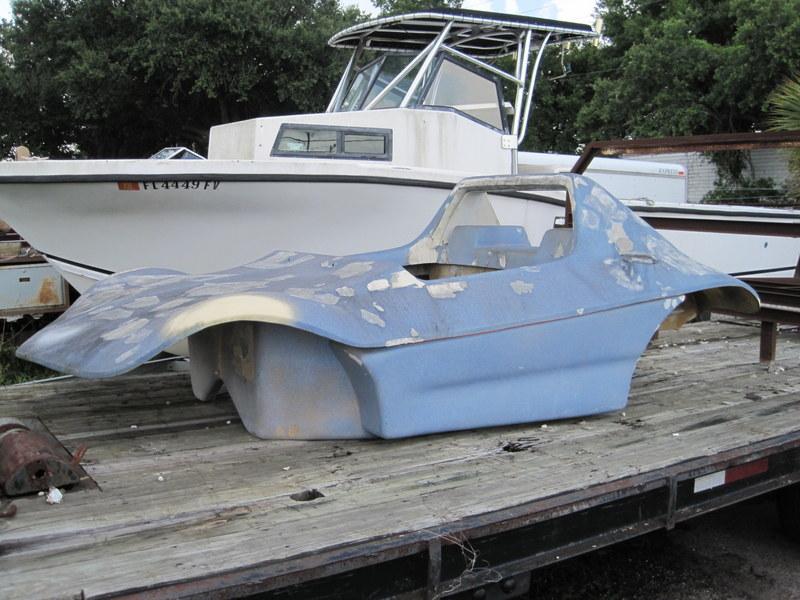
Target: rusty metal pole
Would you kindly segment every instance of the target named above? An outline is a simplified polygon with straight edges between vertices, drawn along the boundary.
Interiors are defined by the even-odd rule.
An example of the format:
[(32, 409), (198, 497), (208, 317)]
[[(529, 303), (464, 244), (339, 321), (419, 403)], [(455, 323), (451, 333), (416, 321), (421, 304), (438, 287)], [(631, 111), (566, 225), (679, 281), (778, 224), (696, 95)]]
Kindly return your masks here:
[(586, 145), (583, 152), (571, 170), (574, 173), (583, 173), (596, 155), (607, 156), (654, 154), (678, 152), (704, 152), (730, 150), (749, 150), (761, 148), (800, 148), (800, 131), (740, 133), (656, 138), (632, 139), (620, 139), (604, 141), (594, 141)]

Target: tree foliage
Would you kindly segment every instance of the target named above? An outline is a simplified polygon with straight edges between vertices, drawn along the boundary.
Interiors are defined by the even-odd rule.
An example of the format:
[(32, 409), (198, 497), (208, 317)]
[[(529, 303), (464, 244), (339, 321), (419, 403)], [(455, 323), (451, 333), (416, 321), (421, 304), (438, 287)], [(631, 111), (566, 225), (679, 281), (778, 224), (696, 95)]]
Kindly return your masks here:
[(769, 103), (771, 107), (769, 122), (773, 129), (780, 130), (800, 130), (800, 77), (796, 77), (787, 79), (780, 85), (776, 88), (769, 98)]
[[(5, 148), (23, 142), (38, 153), (54, 156), (75, 154), (96, 157), (144, 156), (164, 145), (185, 144), (204, 152), (208, 127), (214, 124), (263, 115), (322, 110), (348, 56), (325, 45), (331, 34), (364, 18), (355, 8), (343, 8), (337, 0), (313, 0), (295, 3), (275, 0), (15, 0), (15, 20), (0, 25), (0, 142)], [(537, 85), (525, 148), (575, 153), (583, 143), (596, 139), (750, 131), (767, 126), (768, 98), (776, 84), (800, 69), (800, 0), (599, 0), (598, 11), (604, 22), (603, 42), (547, 50)], [(459, 7), (462, 0), (375, 0), (382, 14), (415, 11), (430, 7)], [(734, 172), (743, 162), (735, 156), (727, 168)]]
[[(767, 125), (766, 102), (776, 83), (800, 69), (800, 0), (600, 0), (597, 7), (603, 22), (604, 43), (597, 46), (571, 47), (564, 61), (572, 67), (567, 77), (551, 82), (545, 75), (537, 92), (536, 105), (543, 110), (533, 114), (534, 139), (560, 151), (596, 139), (754, 131)], [(560, 51), (552, 50), (544, 71), (559, 72), (555, 54)]]
[(263, 115), (322, 110), (347, 58), (343, 53), (330, 52), (325, 42), (333, 33), (363, 17), (355, 8), (343, 9), (336, 0), (313, 0), (296, 4), (277, 0), (120, 0), (17, 0), (13, 6), (15, 19), (0, 30), (4, 59), (0, 64), (0, 129), (4, 146), (25, 142), (36, 152), (58, 156), (79, 152), (92, 157), (145, 156), (164, 145), (183, 144), (205, 151), (207, 129), (213, 124)]
[(583, 132), (578, 130), (576, 118), (583, 106), (591, 100), (593, 91), (591, 84), (596, 72), (602, 68), (602, 57), (592, 45), (579, 45), (568, 48), (552, 48), (545, 51), (535, 89), (526, 138), (523, 143), (523, 148), (527, 150), (576, 153), (583, 140)]
[[(769, 99), (770, 109), (770, 123), (773, 129), (780, 130), (800, 131), (800, 79), (796, 76), (784, 81), (771, 95)], [(790, 170), (790, 176), (786, 182), (787, 192), (796, 202), (800, 202), (800, 149), (793, 149), (790, 154), (789, 164)]]
[(373, 0), (373, 5), (379, 10), (382, 15), (388, 15), (414, 12), (427, 9), (448, 8), (460, 8), (464, 0)]

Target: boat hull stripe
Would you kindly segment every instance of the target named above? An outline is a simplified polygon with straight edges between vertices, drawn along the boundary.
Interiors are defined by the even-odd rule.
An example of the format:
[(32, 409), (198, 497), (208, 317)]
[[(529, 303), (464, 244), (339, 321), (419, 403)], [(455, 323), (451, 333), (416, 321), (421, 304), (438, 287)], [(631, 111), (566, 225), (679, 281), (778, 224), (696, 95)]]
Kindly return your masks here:
[(67, 259), (44, 252), (40, 251), (43, 256), (48, 260), (52, 259), (52, 260), (99, 273), (106, 275), (110, 275), (114, 273), (113, 271), (82, 263)]

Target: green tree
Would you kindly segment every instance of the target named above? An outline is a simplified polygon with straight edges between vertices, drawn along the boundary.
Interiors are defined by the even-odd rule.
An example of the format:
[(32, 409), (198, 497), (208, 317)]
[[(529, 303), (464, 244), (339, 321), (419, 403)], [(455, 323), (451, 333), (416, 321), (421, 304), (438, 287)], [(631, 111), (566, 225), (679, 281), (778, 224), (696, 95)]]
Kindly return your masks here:
[(594, 46), (582, 44), (563, 48), (559, 47), (546, 49), (535, 86), (527, 133), (522, 148), (526, 150), (566, 153), (576, 153), (583, 142), (582, 133), (577, 128), (576, 118), (582, 106), (591, 100), (593, 91), (591, 84), (598, 70), (602, 69), (601, 56)]
[[(565, 62), (572, 66), (567, 76), (550, 83), (546, 71), (559, 72), (555, 51), (551, 50), (536, 97), (537, 109), (532, 115), (533, 140), (547, 145), (542, 149), (566, 149), (596, 139), (752, 131), (766, 126), (766, 100), (775, 83), (800, 69), (800, 0), (599, 0), (598, 11), (603, 20), (604, 43), (598, 46), (574, 46), (566, 51)], [(742, 160), (733, 160), (730, 167), (735, 170)]]
[(144, 28), (143, 41), (138, 50), (138, 56), (147, 69), (148, 80), (159, 83), (162, 96), (169, 100), (188, 97), (213, 102), (217, 106), (216, 122), (227, 122), (262, 112), (304, 112), (323, 108), (347, 58), (344, 54), (330, 51), (326, 42), (334, 32), (355, 22), (362, 16), (354, 9), (343, 11), (336, 0), (320, 0), (298, 3), (277, 1), (227, 0), (176, 0), (168, 4), (158, 0), (143, 0), (150, 16)]
[[(800, 78), (794, 77), (784, 81), (769, 97), (770, 113), (770, 124), (774, 130), (800, 131)], [(787, 193), (796, 203), (800, 201), (800, 149), (792, 149), (789, 160), (790, 176), (786, 183)]]
[(327, 40), (334, 32), (362, 18), (357, 8), (342, 9), (337, 0), (315, 0), (293, 4), (278, 0), (177, 0), (168, 3), (152, 0), (17, 0), (14, 4), (15, 19), (0, 29), (4, 60), (0, 66), (0, 93), (10, 101), (0, 105), (0, 121), (4, 144), (26, 143), (36, 152), (56, 156), (73, 154), (77, 148), (83, 155), (95, 157), (145, 156), (165, 145), (184, 144), (205, 152), (209, 125), (263, 115), (322, 110), (347, 57), (326, 47)]
[(373, 0), (373, 5), (379, 10), (382, 15), (401, 14), (415, 12), (428, 9), (447, 8), (460, 8), (464, 0)]
[(764, 125), (764, 103), (776, 80), (780, 80), (800, 64), (800, 0), (602, 0), (600, 8), (605, 24), (604, 32), (613, 43), (604, 50), (614, 73), (595, 79), (593, 99), (581, 111), (578, 118), (578, 128), (587, 135), (647, 136), (749, 131)]
[(769, 103), (771, 107), (769, 122), (773, 129), (777, 130), (794, 131), (800, 131), (800, 78), (789, 78), (780, 85), (769, 97)]
[(153, 107), (153, 98), (144, 80), (144, 71), (131, 62), (130, 50), (137, 42), (142, 14), (136, 2), (106, 2), (102, 0), (71, 1), (67, 0), (25, 0), (14, 3), (15, 22), (3, 26), (3, 47), (9, 60), (8, 70), (10, 93), (14, 101), (14, 108), (0, 107), (0, 123), (14, 135), (13, 143), (26, 143), (36, 152), (56, 156), (74, 154), (78, 147), (95, 156), (135, 155), (158, 144), (159, 134), (169, 117)]

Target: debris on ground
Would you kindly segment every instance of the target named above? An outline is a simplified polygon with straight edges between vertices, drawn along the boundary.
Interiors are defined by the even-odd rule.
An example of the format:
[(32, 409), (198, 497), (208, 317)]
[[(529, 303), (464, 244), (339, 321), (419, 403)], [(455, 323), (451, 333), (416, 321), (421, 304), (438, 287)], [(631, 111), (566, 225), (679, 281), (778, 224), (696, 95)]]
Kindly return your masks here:
[(51, 505), (58, 504), (62, 503), (63, 497), (63, 492), (55, 487), (51, 486), (47, 494), (46, 498), (46, 502)]

